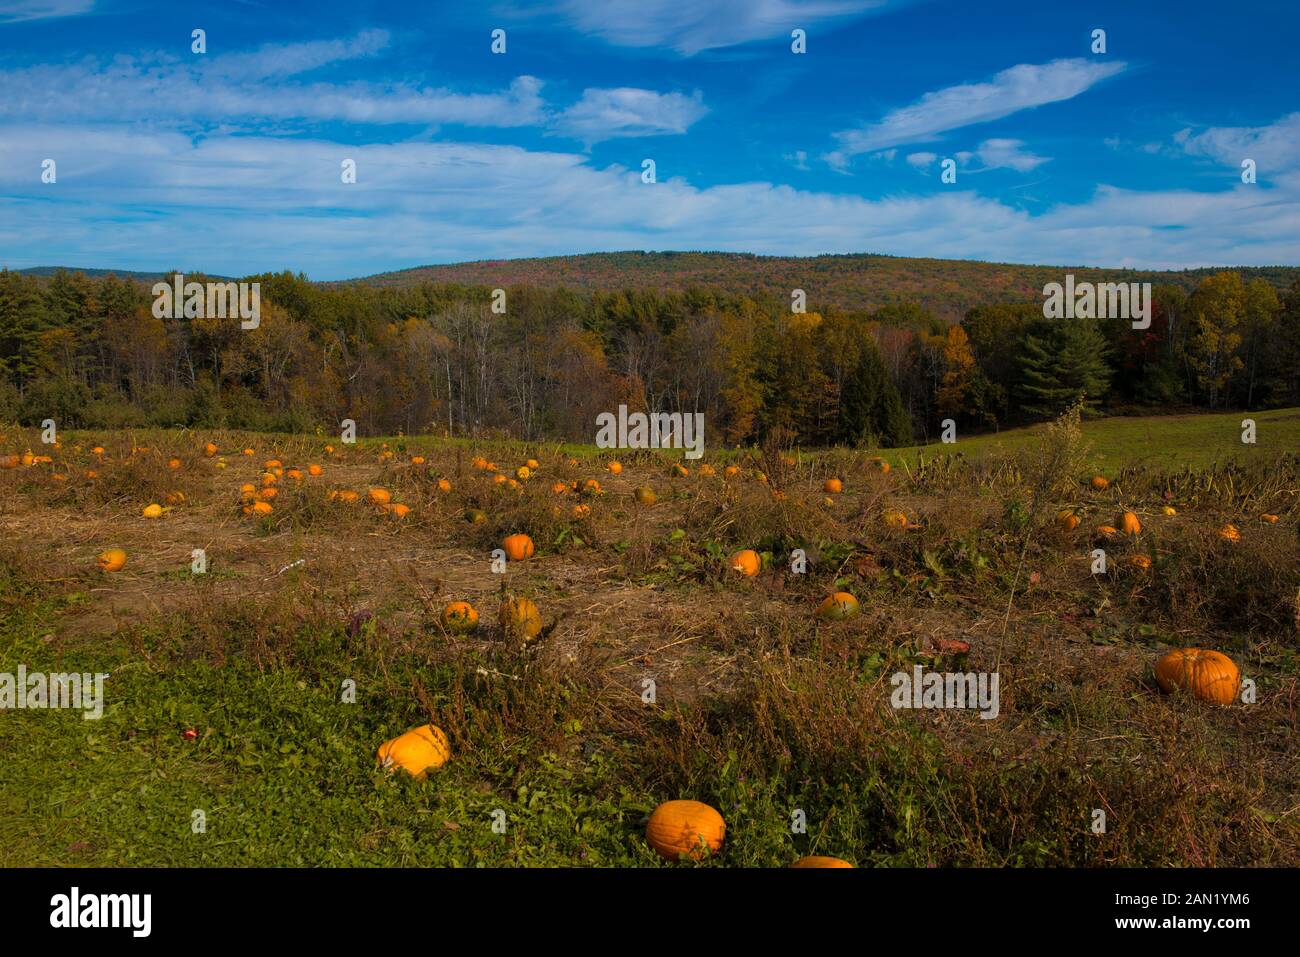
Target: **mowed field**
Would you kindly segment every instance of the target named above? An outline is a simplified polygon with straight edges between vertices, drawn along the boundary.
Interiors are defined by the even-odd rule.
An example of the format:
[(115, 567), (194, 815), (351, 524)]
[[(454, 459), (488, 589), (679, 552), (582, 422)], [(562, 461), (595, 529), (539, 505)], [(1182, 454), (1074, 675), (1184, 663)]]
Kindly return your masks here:
[[(722, 850), (692, 866), (786, 866), (804, 854), (834, 855), (860, 866), (1300, 865), (1300, 409), (1257, 414), (1258, 443), (1241, 444), (1241, 414), (1086, 421), (1080, 438), (1067, 424), (912, 450), (866, 451), (737, 450), (683, 463), (679, 454), (417, 437), (370, 439), (168, 431), (65, 433), (53, 449), (34, 430), (0, 429), (0, 462), (28, 451), (51, 459), (0, 469), (0, 672), (106, 672), (103, 718), (86, 721), (78, 710), (0, 711), (0, 865), (673, 866), (646, 844), (645, 819), (660, 801), (691, 797), (716, 807), (728, 825)], [(1172, 647), (1214, 648), (1233, 658), (1254, 694), (1221, 707), (1158, 688), (1152, 665)], [(926, 669), (999, 675), (999, 713), (892, 708), (891, 674)], [(429, 722), (448, 734), (452, 758), (422, 781), (376, 766), (381, 743)], [(527, 644), (500, 626), (497, 609), (511, 596), (534, 600), (546, 627)], [(490, 553), (516, 532), (532, 537), (537, 554), (495, 573)], [(471, 602), (481, 618), (475, 633), (453, 633), (440, 619), (451, 601)], [(818, 618), (817, 605), (834, 591), (853, 594), (862, 610), (843, 622)], [(737, 549), (761, 552), (764, 567), (750, 578), (730, 568)], [(1097, 532), (1128, 510), (1141, 521), (1138, 534)], [(113, 547), (127, 552), (120, 571), (101, 571), (96, 556)], [(370, 488), (391, 493), (387, 511), (367, 501)], [(793, 550), (805, 551), (806, 573), (791, 570)], [(1057, 522), (1062, 509), (1081, 519), (1072, 531)], [(257, 515), (245, 484), (271, 508)]]

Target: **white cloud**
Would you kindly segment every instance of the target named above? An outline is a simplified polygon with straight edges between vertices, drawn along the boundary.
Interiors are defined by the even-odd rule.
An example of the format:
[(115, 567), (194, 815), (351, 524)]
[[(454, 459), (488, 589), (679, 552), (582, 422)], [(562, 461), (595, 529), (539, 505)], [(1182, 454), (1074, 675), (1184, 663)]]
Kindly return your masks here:
[(848, 157), (897, 145), (935, 140), (939, 134), (971, 125), (999, 119), (1020, 111), (1073, 98), (1102, 80), (1125, 70), (1125, 64), (1117, 61), (1090, 61), (1076, 58), (1051, 61), (1041, 65), (1021, 64), (999, 72), (989, 82), (962, 84), (927, 93), (913, 104), (891, 111), (878, 121), (858, 128), (834, 133), (839, 145), (833, 156)]
[(1263, 177), (1265, 170), (1293, 170), (1300, 167), (1300, 112), (1294, 112), (1269, 125), (1256, 127), (1212, 127), (1194, 135), (1190, 129), (1181, 130), (1174, 139), (1189, 155), (1206, 157), (1238, 169), (1243, 159), (1254, 159)]
[(42, 19), (57, 18), (80, 15), (89, 12), (93, 9), (95, 0), (0, 0), (0, 23), (18, 22)]
[[(1165, 268), (1295, 262), (1295, 236), (1300, 234), (1300, 176), (1278, 176), (1271, 187), (1241, 186), (1220, 192), (1141, 192), (1102, 187), (1087, 201), (1033, 214), (964, 189), (871, 200), (755, 181), (700, 188), (678, 178), (643, 185), (638, 170), (616, 165), (597, 169), (582, 154), (534, 151), (511, 146), (437, 142), (363, 145), (260, 136), (146, 135), (122, 128), (0, 125), (0, 188), (8, 198), (0, 229), (0, 264), (16, 267), (55, 264), (151, 269), (181, 266), (231, 274), (282, 268), (301, 269), (314, 278), (342, 278), (426, 263), (622, 249), (714, 249), (790, 255), (876, 251), (902, 255), (1081, 265)], [(59, 183), (41, 185), (37, 171), (43, 156), (59, 156)], [(341, 185), (338, 165), (345, 156), (358, 160), (358, 183)]]
[(596, 35), (615, 45), (634, 47), (669, 47), (688, 57), (704, 50), (781, 37), (788, 41), (794, 27), (809, 30), (824, 22), (860, 16), (886, 7), (891, 0), (560, 0), (550, 8), (582, 32)]
[(698, 91), (692, 97), (677, 93), (665, 94), (643, 89), (619, 88), (615, 89), (585, 89), (581, 99), (558, 115), (554, 123), (555, 130), (583, 141), (588, 144), (615, 137), (681, 134), (708, 112)]
[[(1002, 139), (997, 138), (985, 140), (973, 151), (973, 158), (978, 159), (985, 169), (993, 169), (1006, 168), (1021, 172), (1031, 171), (1044, 163), (1049, 162), (1051, 158), (1039, 156), (1023, 150), (1024, 143), (1016, 139)], [(959, 158), (972, 154), (958, 154)]]
[(370, 28), (350, 38), (283, 44), (267, 44), (253, 51), (222, 54), (198, 61), (200, 70), (204, 75), (246, 81), (295, 75), (335, 63), (369, 57), (387, 48), (391, 38), (387, 30)]
[(909, 154), (905, 157), (905, 161), (910, 165), (919, 169), (925, 168), (933, 164), (938, 159), (937, 154), (930, 152), (918, 152)]
[(506, 127), (537, 124), (545, 119), (538, 78), (517, 76), (507, 90), (472, 94), (400, 83), (271, 83), (265, 82), (340, 61), (373, 55), (389, 42), (385, 31), (366, 31), (348, 40), (265, 46), (253, 52), (217, 55), (196, 65), (160, 55), (138, 58), (123, 55), (105, 65), (88, 58), (73, 64), (39, 65), (0, 72), (0, 118), (76, 121), (227, 122), (249, 119), (435, 124), (452, 123), (488, 127)]

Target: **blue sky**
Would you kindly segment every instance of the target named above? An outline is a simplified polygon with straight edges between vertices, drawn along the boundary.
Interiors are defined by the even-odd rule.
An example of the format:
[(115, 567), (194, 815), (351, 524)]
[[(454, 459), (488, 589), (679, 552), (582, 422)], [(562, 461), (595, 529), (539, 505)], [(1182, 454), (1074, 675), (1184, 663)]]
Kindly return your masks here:
[[(569, 0), (408, 4), (358, 2), (163, 4), (109, 0), (0, 0), (0, 265), (202, 269), (230, 275), (287, 268), (329, 280), (430, 263), (631, 249), (709, 249), (792, 255), (854, 252), (1060, 264), (1165, 268), (1300, 263), (1300, 60), (1294, 56), (1300, 9), (1295, 3), (976, 3), (939, 0)], [(807, 53), (791, 52), (791, 30), (806, 30)], [(1256, 161), (1258, 182), (1241, 183), (1243, 159)], [(206, 30), (207, 53), (191, 52), (193, 29)], [(340, 182), (344, 159), (357, 162), (357, 182)], [(506, 53), (490, 51), (494, 29), (506, 30)], [(957, 182), (941, 182), (942, 160), (956, 162)], [(657, 183), (642, 183), (642, 160), (655, 161)], [(1106, 53), (1090, 49), (1096, 28), (1106, 30)], [(56, 160), (56, 182), (41, 182), (45, 159)]]

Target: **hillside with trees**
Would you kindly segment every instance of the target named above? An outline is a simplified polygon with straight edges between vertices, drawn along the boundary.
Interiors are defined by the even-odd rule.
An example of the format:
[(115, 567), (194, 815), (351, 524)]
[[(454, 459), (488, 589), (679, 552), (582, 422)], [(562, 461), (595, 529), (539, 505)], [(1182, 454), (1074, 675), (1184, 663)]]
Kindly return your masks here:
[[(957, 321), (973, 307), (999, 302), (1040, 301), (1044, 285), (1072, 272), (1079, 282), (1141, 282), (1177, 286), (1187, 293), (1217, 269), (1201, 269), (1167, 272), (1140, 270), (990, 263), (975, 261), (911, 258), (871, 254), (782, 257), (720, 252), (648, 252), (632, 251), (528, 259), (483, 261), (418, 267), (359, 279), (369, 285), (402, 287), (429, 282), (495, 287), (522, 286), (584, 290), (632, 289), (665, 292), (701, 287), (737, 296), (780, 300), (788, 305), (793, 288), (806, 291), (810, 310), (872, 311), (894, 304), (914, 303), (942, 318)], [(1298, 267), (1254, 267), (1237, 269), (1245, 279), (1261, 278), (1280, 290), (1289, 287), (1300, 275)]]
[[(952, 418), (968, 433), (1050, 418), (1082, 396), (1092, 413), (1300, 406), (1300, 278), (1279, 289), (1283, 271), (1235, 270), (1195, 274), (1158, 274), (1150, 328), (1135, 331), (1127, 320), (1048, 320), (1043, 317), (1041, 283), (1010, 302), (992, 293), (951, 321), (919, 296), (867, 309), (825, 304), (816, 283), (807, 281), (808, 313), (792, 314), (788, 296), (763, 293), (776, 279), (750, 295), (699, 284), (679, 289), (548, 287), (506, 283), (506, 314), (491, 311), (492, 287), (435, 282), (318, 284), (288, 273), (245, 278), (262, 282), (262, 324), (250, 332), (228, 319), (157, 319), (147, 281), (57, 271), (47, 277), (0, 270), (0, 420), (31, 425), (52, 417), (66, 427), (154, 426), (333, 432), (342, 418), (353, 418), (363, 434), (424, 433), (593, 441), (595, 415), (624, 403), (633, 409), (705, 412), (709, 444), (755, 442), (779, 429), (807, 445), (904, 445), (936, 437), (941, 421)], [(947, 263), (954, 276), (977, 264)], [(1043, 272), (1044, 281), (1060, 280), (1060, 269)]]

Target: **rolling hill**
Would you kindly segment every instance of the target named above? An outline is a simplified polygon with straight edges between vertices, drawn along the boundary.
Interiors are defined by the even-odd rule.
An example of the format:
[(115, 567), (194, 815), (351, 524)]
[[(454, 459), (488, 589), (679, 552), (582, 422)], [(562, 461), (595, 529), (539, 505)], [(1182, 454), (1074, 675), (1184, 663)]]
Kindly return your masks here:
[[(1169, 283), (1189, 290), (1217, 268), (1167, 272), (988, 263), (974, 261), (907, 258), (870, 254), (777, 257), (715, 252), (639, 252), (633, 251), (513, 260), (495, 260), (420, 267), (380, 274), (353, 281), (380, 286), (406, 286), (427, 282), (499, 287), (513, 286), (564, 287), (587, 290), (641, 288), (661, 291), (705, 287), (739, 295), (766, 295), (786, 299), (796, 287), (806, 290), (810, 310), (832, 306), (852, 310), (871, 310), (892, 302), (915, 301), (945, 317), (956, 318), (975, 305), (999, 301), (1041, 300), (1043, 286), (1073, 272), (1077, 280)], [(1262, 277), (1282, 289), (1300, 277), (1300, 267), (1222, 267), (1239, 269), (1244, 278)]]

